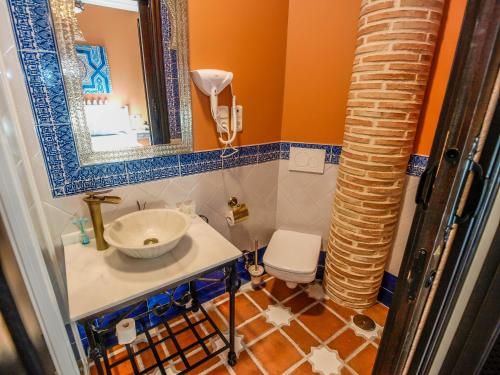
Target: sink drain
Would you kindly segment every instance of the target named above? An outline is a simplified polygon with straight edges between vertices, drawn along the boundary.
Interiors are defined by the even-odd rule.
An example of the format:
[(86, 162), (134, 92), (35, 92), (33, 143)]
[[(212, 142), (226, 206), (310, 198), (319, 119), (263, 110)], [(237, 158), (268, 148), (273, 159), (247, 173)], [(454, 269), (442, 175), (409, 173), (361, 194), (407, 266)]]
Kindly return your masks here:
[(149, 245), (156, 244), (160, 241), (156, 238), (148, 238), (146, 239), (145, 239), (143, 243), (145, 244), (143, 245)]

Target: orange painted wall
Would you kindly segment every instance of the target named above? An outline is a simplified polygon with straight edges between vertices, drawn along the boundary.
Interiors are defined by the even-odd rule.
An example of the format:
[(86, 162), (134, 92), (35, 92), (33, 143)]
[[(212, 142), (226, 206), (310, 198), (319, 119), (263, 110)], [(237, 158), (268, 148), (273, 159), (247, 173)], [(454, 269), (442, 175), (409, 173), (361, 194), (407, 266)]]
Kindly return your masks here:
[[(242, 104), (244, 109), (244, 130), (239, 135), (235, 144), (251, 144), (276, 141), (280, 141), (286, 48), (288, 13), (288, 0), (189, 0), (188, 5), (189, 17), (190, 69), (215, 68), (234, 72), (233, 85), (238, 102)], [(194, 145), (195, 150), (211, 149), (219, 147), (215, 125), (210, 115), (209, 98), (200, 92), (192, 85), (192, 98)], [(221, 95), (220, 102), (230, 104), (229, 95)]]
[[(318, 143), (341, 144), (343, 136), (345, 111), (356, 42), (357, 23), (360, 5), (360, 0), (346, 1), (316, 0), (290, 0), (285, 83), (282, 130), (282, 140)], [(441, 39), (436, 52), (427, 98), (423, 109), (415, 146), (415, 153), (429, 155), (447, 85), (467, 0), (448, 1), (441, 31)]]
[(441, 35), (434, 58), (430, 81), (416, 137), (414, 152), (418, 154), (429, 155), (443, 102), (451, 70), (466, 6), (468, 0), (455, 0), (448, 1), (441, 27)]
[(147, 120), (147, 108), (142, 70), (139, 39), (137, 28), (138, 13), (129, 11), (85, 4), (85, 11), (77, 15), (78, 23), (86, 40), (85, 44), (98, 45), (106, 47), (111, 76), (112, 92), (109, 96), (109, 101), (115, 101), (123, 105), (128, 105), (130, 114), (142, 114), (143, 118)]
[(342, 144), (346, 106), (356, 42), (357, 26), (361, 0), (338, 1), (326, 0), (290, 0), (284, 103), (282, 130), (282, 139), (288, 141), (297, 141), (317, 143)]

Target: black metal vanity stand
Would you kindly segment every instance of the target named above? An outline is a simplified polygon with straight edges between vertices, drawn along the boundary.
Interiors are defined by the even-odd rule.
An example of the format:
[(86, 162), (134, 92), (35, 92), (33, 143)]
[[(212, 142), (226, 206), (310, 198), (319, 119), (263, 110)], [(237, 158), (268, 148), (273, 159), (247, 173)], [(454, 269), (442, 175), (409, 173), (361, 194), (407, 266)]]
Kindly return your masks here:
[[(88, 338), (90, 358), (94, 361), (98, 374), (111, 374), (111, 369), (127, 361), (131, 363), (134, 374), (146, 374), (157, 368), (160, 374), (166, 374), (165, 365), (169, 365), (170, 360), (180, 358), (186, 369), (179, 373), (184, 374), (229, 349), (228, 356), (228, 365), (234, 366), (237, 360), (235, 349), (235, 295), (239, 288), (240, 284), (236, 268), (236, 261), (232, 261), (226, 264), (215, 267), (200, 274), (179, 281), (162, 289), (128, 302), (128, 309), (103, 327), (95, 325), (95, 320), (105, 314), (122, 310), (125, 306), (118, 306), (114, 308), (86, 318), (78, 322), (83, 324)], [(208, 314), (198, 300), (194, 285), (196, 280), (208, 280), (202, 276), (207, 275), (219, 269), (224, 269), (224, 277), (213, 281), (224, 281), (226, 289), (229, 294), (229, 341)], [(137, 334), (144, 334), (147, 341), (144, 346), (137, 350), (130, 344), (125, 345), (126, 355), (111, 364), (108, 356), (109, 348), (115, 345), (106, 344), (105, 337), (115, 333), (117, 323), (128, 317), (135, 319)], [(142, 305), (147, 306), (147, 297), (164, 293), (170, 297), (168, 303), (156, 305), (144, 312), (134, 316), (130, 315)], [(187, 324), (184, 328), (177, 330), (169, 324), (168, 320), (173, 318), (167, 314), (173, 306), (181, 309), (180, 316)], [(156, 363), (140, 371), (135, 357), (149, 350), (153, 353)], [(175, 347), (175, 353), (170, 353), (165, 358), (161, 358), (158, 351), (158, 346), (170, 339)], [(196, 339), (196, 341), (182, 348), (176, 337), (190, 329)], [(201, 360), (191, 363), (186, 354), (198, 345), (206, 355)], [(207, 340), (221, 338), (224, 345), (212, 352), (207, 345)], [(166, 336), (153, 340), (149, 331), (160, 327), (165, 328)], [(189, 283), (189, 289), (179, 298), (175, 301), (174, 294), (177, 287)], [(203, 336), (198, 326), (203, 323), (209, 324), (214, 332)], [(203, 318), (193, 321), (188, 317), (188, 312), (200, 312)], [(151, 313), (160, 319), (160, 324), (152, 325), (147, 323)]]

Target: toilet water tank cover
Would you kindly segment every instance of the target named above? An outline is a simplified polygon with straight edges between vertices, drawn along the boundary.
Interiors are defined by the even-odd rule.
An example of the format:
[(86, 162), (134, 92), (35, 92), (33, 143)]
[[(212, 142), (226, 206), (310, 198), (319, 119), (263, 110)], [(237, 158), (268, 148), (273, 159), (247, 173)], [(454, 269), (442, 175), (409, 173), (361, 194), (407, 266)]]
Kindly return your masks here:
[(321, 237), (317, 235), (303, 233), (279, 229), (274, 233), (270, 241), (263, 258), (264, 264), (281, 270), (298, 273), (311, 273), (316, 271), (321, 245)]

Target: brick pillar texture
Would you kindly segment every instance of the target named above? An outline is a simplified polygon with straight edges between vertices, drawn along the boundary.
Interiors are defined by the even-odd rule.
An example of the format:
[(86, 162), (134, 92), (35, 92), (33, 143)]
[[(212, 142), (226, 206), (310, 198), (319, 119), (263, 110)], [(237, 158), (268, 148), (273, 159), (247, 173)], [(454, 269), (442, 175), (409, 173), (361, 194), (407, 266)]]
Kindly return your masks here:
[(371, 306), (375, 303), (398, 220), (407, 165), (413, 147), (417, 124), (423, 101), (443, 10), (444, 0), (363, 0), (360, 12), (357, 43), (345, 123), (343, 145), (335, 194), (324, 282), (324, 286), (329, 296), (337, 302), (349, 307), (360, 308)]

